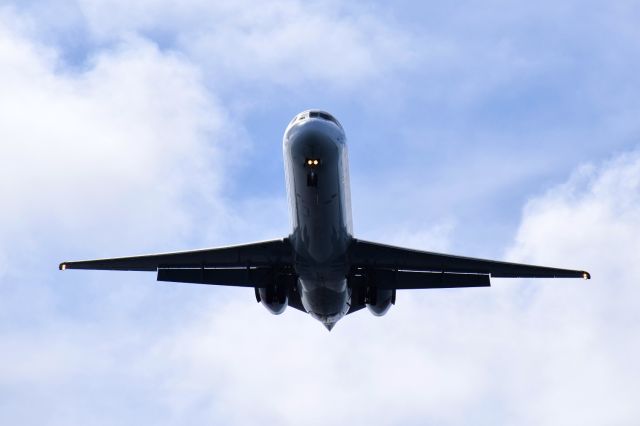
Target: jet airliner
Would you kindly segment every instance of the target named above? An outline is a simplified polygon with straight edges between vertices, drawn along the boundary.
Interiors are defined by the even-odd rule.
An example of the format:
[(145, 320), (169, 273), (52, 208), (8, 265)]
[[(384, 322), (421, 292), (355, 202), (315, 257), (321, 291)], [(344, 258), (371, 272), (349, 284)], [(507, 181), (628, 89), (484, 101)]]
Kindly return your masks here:
[(342, 318), (365, 307), (376, 316), (383, 316), (395, 302), (397, 290), (476, 287), (490, 287), (490, 278), (590, 278), (590, 273), (583, 271), (512, 263), (414, 250), (361, 240), (353, 237), (347, 148), (345, 133), (341, 124), (333, 115), (321, 110), (309, 110), (296, 115), (284, 131), (283, 146), (286, 183), (292, 226), (291, 235), (281, 239), (224, 247), (149, 255), (68, 262), (60, 263), (59, 269), (83, 269), (157, 272), (157, 281), (193, 283), (254, 288), (256, 300), (264, 305), (272, 314), (281, 314), (287, 306), (309, 313), (329, 330)]

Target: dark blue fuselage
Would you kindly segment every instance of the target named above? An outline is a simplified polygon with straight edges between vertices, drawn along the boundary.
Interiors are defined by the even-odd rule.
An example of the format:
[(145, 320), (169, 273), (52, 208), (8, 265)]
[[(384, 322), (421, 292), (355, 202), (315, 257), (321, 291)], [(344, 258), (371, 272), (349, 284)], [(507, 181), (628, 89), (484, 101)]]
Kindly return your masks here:
[(294, 267), (299, 278), (297, 285), (304, 308), (315, 318), (323, 322), (329, 329), (348, 312), (350, 305), (350, 290), (347, 285), (348, 262), (346, 256), (348, 247), (352, 240), (352, 227), (348, 167), (348, 159), (345, 135), (338, 121), (326, 113), (315, 111), (307, 111), (295, 117), (286, 130), (283, 143), (285, 170), (292, 225), (292, 233), (290, 237), (294, 252)]

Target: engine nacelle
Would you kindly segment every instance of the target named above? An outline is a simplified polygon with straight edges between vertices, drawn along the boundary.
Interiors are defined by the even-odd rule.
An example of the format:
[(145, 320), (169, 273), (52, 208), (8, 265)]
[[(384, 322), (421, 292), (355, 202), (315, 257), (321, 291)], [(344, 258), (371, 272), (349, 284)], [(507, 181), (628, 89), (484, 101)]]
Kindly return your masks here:
[(283, 313), (288, 305), (288, 287), (284, 285), (277, 286), (276, 284), (265, 288), (255, 288), (255, 293), (257, 301), (262, 303), (263, 306), (273, 314), (276, 315)]
[(395, 289), (381, 289), (373, 287), (368, 287), (366, 291), (365, 303), (369, 311), (376, 316), (382, 316), (386, 314), (392, 304), (395, 304)]

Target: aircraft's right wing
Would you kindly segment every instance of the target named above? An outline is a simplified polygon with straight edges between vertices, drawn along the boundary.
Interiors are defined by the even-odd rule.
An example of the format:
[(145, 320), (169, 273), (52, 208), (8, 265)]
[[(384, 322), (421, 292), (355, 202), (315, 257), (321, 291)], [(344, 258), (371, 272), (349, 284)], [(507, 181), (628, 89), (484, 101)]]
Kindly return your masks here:
[(291, 265), (292, 259), (292, 253), (288, 239), (275, 240), (224, 247), (128, 257), (111, 258), (81, 261), (64, 262), (59, 265), (59, 269), (117, 270), (124, 271), (155, 271), (159, 269), (204, 268), (232, 268), (255, 267), (267, 267), (279, 264)]
[(359, 240), (354, 240), (349, 252), (350, 262), (355, 268), (380, 278), (381, 287), (392, 288), (433, 288), (489, 286), (489, 277), (512, 278), (579, 278), (590, 279), (590, 275), (587, 271), (565, 269), (497, 261), (421, 251)]
[(207, 249), (148, 255), (67, 262), (60, 263), (60, 270), (73, 269), (135, 271), (157, 271), (159, 281), (181, 282), (251, 287), (262, 286), (272, 282), (275, 274), (290, 274), (292, 262), (292, 252), (289, 240), (285, 239)]

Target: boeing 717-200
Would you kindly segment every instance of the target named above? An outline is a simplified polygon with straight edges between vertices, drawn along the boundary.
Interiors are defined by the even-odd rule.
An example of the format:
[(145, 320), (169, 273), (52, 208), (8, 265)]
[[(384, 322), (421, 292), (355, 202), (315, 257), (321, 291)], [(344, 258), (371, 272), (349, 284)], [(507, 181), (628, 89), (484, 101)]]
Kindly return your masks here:
[(282, 239), (225, 247), (159, 254), (60, 263), (60, 269), (83, 269), (157, 272), (157, 281), (181, 282), (254, 288), (256, 299), (274, 314), (281, 314), (288, 306), (308, 313), (330, 330), (344, 316), (366, 307), (376, 316), (384, 315), (395, 302), (396, 290), (474, 287), (489, 287), (491, 278), (591, 278), (588, 272), (472, 258), (408, 249), (353, 238), (346, 138), (342, 125), (329, 113), (317, 110), (308, 110), (295, 116), (285, 130), (283, 144), (286, 183), (292, 224), (292, 234)]

